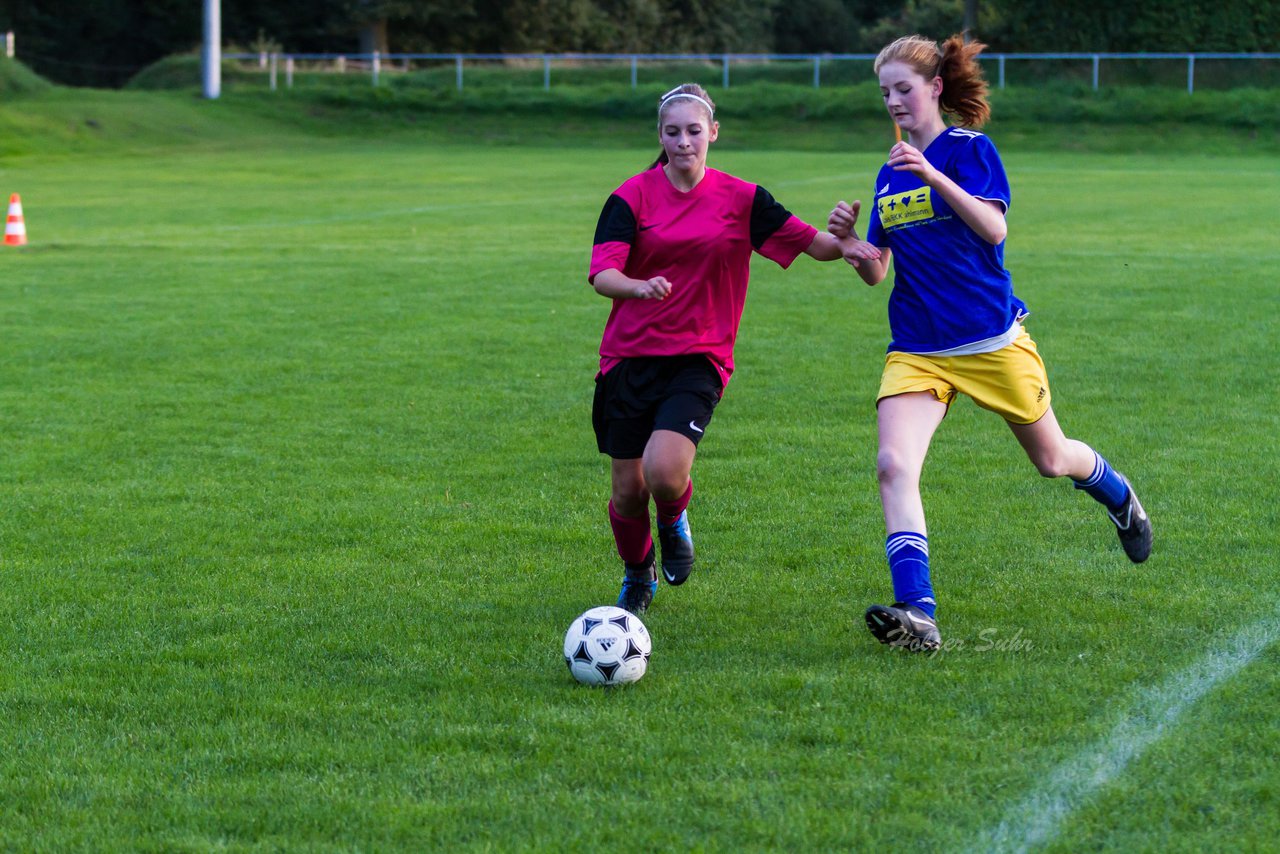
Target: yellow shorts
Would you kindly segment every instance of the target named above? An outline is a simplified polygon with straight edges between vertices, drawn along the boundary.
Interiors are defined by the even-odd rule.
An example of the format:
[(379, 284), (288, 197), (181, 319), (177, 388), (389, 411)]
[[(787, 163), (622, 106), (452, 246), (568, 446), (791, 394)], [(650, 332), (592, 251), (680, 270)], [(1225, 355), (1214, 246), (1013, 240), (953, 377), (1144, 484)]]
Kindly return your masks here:
[(1049, 408), (1051, 396), (1045, 367), (1030, 336), (1024, 329), (1011, 344), (995, 352), (949, 357), (926, 356), (897, 352), (888, 353), (876, 402), (888, 397), (913, 392), (930, 392), (941, 402), (950, 405), (958, 392), (968, 395), (980, 406), (1001, 415), (1006, 421), (1016, 424), (1030, 424), (1040, 419)]

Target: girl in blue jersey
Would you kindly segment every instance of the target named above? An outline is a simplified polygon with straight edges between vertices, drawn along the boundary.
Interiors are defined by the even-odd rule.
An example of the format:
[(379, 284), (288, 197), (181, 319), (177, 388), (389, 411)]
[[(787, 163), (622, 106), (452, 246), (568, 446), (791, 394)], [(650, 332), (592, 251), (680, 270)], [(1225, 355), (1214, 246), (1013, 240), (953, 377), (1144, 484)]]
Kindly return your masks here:
[[(880, 51), (874, 66), (886, 108), (907, 139), (894, 145), (876, 179), (874, 201), (865, 241), (844, 244), (845, 256), (869, 286), (884, 280), (891, 259), (896, 272), (888, 309), (892, 337), (877, 399), (879, 445), (877, 471), (887, 532), (886, 549), (896, 602), (892, 606), (872, 605), (865, 613), (868, 628), (879, 641), (924, 651), (940, 647), (929, 568), (928, 543), (919, 480), (931, 439), (958, 392), (969, 395), (978, 405), (1002, 415), (1042, 476), (1067, 477), (1105, 507), (1129, 559), (1138, 564), (1150, 555), (1151, 524), (1127, 479), (1088, 445), (1065, 436), (1052, 410), (1046, 370), (1022, 322), (1029, 311), (1015, 295), (1002, 259), (1011, 190), (993, 142), (976, 130), (988, 119), (987, 86), (976, 58), (985, 46), (956, 35), (941, 45), (917, 35), (899, 39)], [(828, 230), (840, 238), (853, 237), (860, 203), (839, 203), (829, 219)], [(949, 126), (943, 113), (953, 116), (958, 126)]]

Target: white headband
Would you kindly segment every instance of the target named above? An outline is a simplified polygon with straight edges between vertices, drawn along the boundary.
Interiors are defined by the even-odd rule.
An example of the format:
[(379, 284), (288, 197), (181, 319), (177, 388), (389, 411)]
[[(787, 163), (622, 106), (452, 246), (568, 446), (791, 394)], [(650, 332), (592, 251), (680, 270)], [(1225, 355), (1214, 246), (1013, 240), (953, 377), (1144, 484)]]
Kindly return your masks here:
[(687, 98), (695, 100), (704, 106), (707, 110), (710, 116), (714, 117), (714, 108), (709, 102), (697, 95), (690, 93), (673, 90), (662, 97), (659, 107), (659, 116), (668, 102), (680, 98)]

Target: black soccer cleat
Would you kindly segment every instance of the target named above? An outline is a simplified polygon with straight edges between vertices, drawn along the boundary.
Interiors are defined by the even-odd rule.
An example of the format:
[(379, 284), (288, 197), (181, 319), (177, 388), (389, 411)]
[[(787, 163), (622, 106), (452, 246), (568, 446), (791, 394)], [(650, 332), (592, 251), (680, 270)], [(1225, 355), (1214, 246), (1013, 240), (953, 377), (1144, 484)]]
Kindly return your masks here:
[(655, 567), (655, 555), (652, 546), (643, 563), (637, 564), (624, 563), (625, 571), (617, 606), (639, 617), (646, 612), (652, 601), (658, 586)]
[(682, 584), (686, 581), (692, 570), (694, 562), (694, 548), (689, 526), (686, 508), (672, 524), (666, 525), (659, 522), (658, 527), (659, 541), (661, 548), (661, 561), (663, 575), (668, 584), (675, 586)]
[(936, 622), (918, 607), (896, 602), (893, 606), (871, 605), (864, 614), (868, 628), (876, 639), (882, 643), (915, 651), (933, 652), (940, 648), (941, 640)]
[(1151, 524), (1148, 516), (1139, 501), (1134, 490), (1126, 477), (1121, 475), (1129, 489), (1125, 503), (1116, 514), (1108, 510), (1107, 515), (1116, 527), (1121, 544), (1126, 554), (1133, 563), (1141, 563), (1147, 559), (1151, 550), (1153, 537)]

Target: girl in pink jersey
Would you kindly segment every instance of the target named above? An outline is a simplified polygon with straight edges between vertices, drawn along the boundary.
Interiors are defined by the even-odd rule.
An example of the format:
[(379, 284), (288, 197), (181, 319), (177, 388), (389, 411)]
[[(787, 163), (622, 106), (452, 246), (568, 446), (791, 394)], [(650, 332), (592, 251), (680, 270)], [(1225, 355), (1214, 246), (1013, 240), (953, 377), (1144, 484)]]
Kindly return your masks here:
[(692, 491), (690, 473), (698, 445), (733, 369), (733, 350), (747, 290), (751, 255), (755, 251), (786, 269), (801, 252), (824, 262), (843, 257), (841, 240), (794, 217), (763, 188), (706, 166), (708, 149), (719, 133), (713, 101), (701, 86), (685, 83), (662, 96), (657, 111), (661, 153), (651, 168), (627, 180), (606, 200), (595, 233), (589, 280), (597, 292), (614, 300), (603, 336), (593, 409), (593, 423), (600, 452), (612, 457), (609, 516), (618, 552), (626, 566), (618, 605), (639, 615), (647, 609), (658, 586), (649, 512), (650, 498), (656, 504), (662, 571), (669, 585), (683, 584), (693, 568), (694, 554), (687, 513)]

